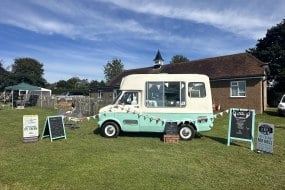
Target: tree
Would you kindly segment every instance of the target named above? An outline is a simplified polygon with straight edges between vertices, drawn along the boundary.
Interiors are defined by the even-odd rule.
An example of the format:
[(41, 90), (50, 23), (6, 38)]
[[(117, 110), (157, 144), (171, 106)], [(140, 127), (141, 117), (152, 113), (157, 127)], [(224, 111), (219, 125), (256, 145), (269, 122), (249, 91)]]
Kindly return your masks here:
[(279, 85), (275, 87), (280, 89), (277, 91), (285, 91), (285, 36), (285, 18), (283, 21), (275, 26), (268, 30), (265, 37), (261, 39), (259, 39), (257, 43), (255, 48), (251, 48), (246, 52), (250, 53), (262, 61), (269, 64), (270, 72), (268, 75), (268, 79), (272, 79), (276, 80), (279, 84)]
[(102, 79), (99, 84), (99, 87), (105, 87), (106, 85), (104, 81)]
[(177, 55), (173, 56), (170, 62), (170, 64), (172, 64), (184, 62), (188, 62), (190, 60), (188, 58), (182, 55)]
[(3, 90), (5, 86), (8, 86), (10, 82), (9, 77), (10, 73), (6, 70), (3, 68), (3, 64), (1, 60), (0, 61), (0, 77), (1, 75), (0, 80), (0, 90)]
[(93, 91), (99, 87), (99, 82), (96, 80), (92, 80), (89, 85), (89, 89), (92, 91)]
[(43, 68), (43, 64), (36, 60), (31, 58), (19, 58), (15, 59), (13, 66), (12, 64), (12, 69), (11, 74), (16, 83), (22, 82), (26, 82), (33, 85), (40, 86), (46, 86), (44, 85), (48, 82), (43, 78), (44, 71)]
[(64, 80), (59, 80), (56, 84), (57, 89), (58, 88), (65, 89), (67, 86), (67, 82)]
[(104, 67), (104, 72), (106, 81), (108, 82), (114, 77), (118, 75), (123, 72), (124, 66), (121, 62), (121, 60), (119, 59), (113, 59), (111, 63), (109, 61)]
[(68, 78), (66, 85), (67, 89), (73, 89), (78, 88), (78, 84), (79, 85), (81, 81), (79, 77), (73, 77), (69, 79)]
[(89, 88), (89, 84), (88, 79), (81, 79), (80, 83), (76, 86), (78, 86), (78, 88), (83, 89), (88, 89)]

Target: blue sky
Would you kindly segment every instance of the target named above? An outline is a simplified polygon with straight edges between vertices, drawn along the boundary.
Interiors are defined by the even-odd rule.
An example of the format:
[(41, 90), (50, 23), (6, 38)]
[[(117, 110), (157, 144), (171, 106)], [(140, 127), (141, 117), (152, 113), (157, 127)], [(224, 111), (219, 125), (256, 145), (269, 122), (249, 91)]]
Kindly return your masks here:
[(61, 80), (67, 80), (72, 77), (91, 80), (104, 80), (104, 65), (116, 58), (121, 59), (125, 69), (151, 66), (158, 48), (167, 64), (171, 57), (178, 54), (186, 56), (191, 60), (226, 55), (243, 52), (247, 49), (255, 46), (257, 40), (265, 36), (267, 29), (281, 22), (285, 17), (285, 0), (277, 0), (191, 0), (99, 0), (0, 0), (0, 56), (5, 68), (13, 64), (15, 58), (28, 57), (36, 59), (44, 65), (44, 78), (51, 83)]

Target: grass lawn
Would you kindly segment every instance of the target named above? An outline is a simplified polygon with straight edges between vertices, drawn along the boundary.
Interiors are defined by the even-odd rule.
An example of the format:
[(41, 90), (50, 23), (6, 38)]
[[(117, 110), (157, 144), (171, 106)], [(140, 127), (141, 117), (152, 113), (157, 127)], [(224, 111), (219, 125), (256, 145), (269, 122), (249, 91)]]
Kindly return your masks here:
[(79, 129), (66, 129), (67, 140), (61, 139), (52, 142), (47, 138), (34, 143), (22, 143), (23, 132), (22, 125), (23, 115), (39, 114), (39, 134), (42, 134), (46, 116), (56, 115), (56, 110), (29, 108), (22, 110), (0, 109), (0, 189), (88, 189), (204, 189), (277, 189), (285, 189), (285, 118), (278, 117), (273, 109), (262, 115), (256, 115), (256, 123), (261, 122), (271, 123), (275, 125), (274, 147), (274, 155), (259, 154), (254, 151), (250, 151), (250, 143), (234, 141), (231, 146), (227, 146), (228, 114), (218, 117), (215, 121), (213, 129), (190, 141), (182, 141), (178, 144), (164, 144), (160, 134), (124, 134), (115, 139), (108, 139), (101, 137), (98, 133), (98, 129), (93, 132), (97, 128), (96, 120), (84, 121)]

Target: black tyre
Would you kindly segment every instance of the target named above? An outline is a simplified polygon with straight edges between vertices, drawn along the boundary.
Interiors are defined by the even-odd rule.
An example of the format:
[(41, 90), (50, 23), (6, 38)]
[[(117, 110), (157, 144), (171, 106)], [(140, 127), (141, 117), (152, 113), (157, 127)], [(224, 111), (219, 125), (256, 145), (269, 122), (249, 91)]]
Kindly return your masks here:
[(107, 122), (102, 126), (101, 131), (101, 135), (108, 138), (114, 138), (118, 136), (120, 131), (119, 127), (118, 126), (115, 122)]
[(179, 130), (179, 135), (182, 140), (191, 140), (195, 135), (195, 131), (193, 127), (194, 126), (188, 125), (182, 125)]

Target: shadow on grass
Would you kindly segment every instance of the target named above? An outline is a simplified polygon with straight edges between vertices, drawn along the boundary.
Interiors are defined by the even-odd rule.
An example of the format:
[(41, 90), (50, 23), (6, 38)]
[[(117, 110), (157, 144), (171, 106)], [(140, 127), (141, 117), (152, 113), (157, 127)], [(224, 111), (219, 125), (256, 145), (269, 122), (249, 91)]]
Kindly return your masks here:
[[(223, 138), (219, 137), (216, 137), (205, 135), (202, 136), (205, 137), (220, 143), (226, 145), (227, 145), (228, 139)], [(233, 142), (231, 142), (230, 145), (236, 146), (240, 146), (240, 145)]]
[[(144, 132), (125, 132), (121, 131), (119, 135), (119, 136), (124, 137), (131, 137), (148, 138), (160, 138), (163, 142), (163, 134), (161, 133)], [(93, 130), (93, 134), (97, 135), (101, 135), (100, 128), (95, 128), (97, 129)]]
[(271, 116), (280, 117), (278, 114), (277, 110), (273, 109), (269, 109), (271, 110), (267, 110), (263, 112), (266, 113), (266, 114)]
[[(119, 135), (120, 138), (120, 136), (123, 137), (130, 137), (147, 138), (158, 138), (162, 141), (164, 141), (164, 133), (147, 132), (125, 132), (121, 131)], [(100, 128), (97, 128), (93, 130), (93, 134), (97, 135), (101, 135)], [(199, 133), (196, 133), (194, 138), (197, 139), (199, 139), (203, 137), (203, 135)]]
[(202, 136), (218, 142), (222, 144), (227, 144), (227, 139), (219, 137), (216, 137), (205, 135)]
[[(164, 135), (166, 134), (162, 133), (148, 132), (121, 132), (119, 136), (126, 137), (130, 137), (147, 138), (158, 138), (162, 141), (164, 141)], [(198, 133), (196, 133), (194, 138), (197, 139), (203, 138), (202, 137), (202, 135)]]
[(98, 135), (100, 135), (100, 128), (96, 128), (93, 130), (93, 134)]
[(285, 126), (275, 126), (275, 128), (281, 129), (285, 130)]
[(130, 137), (145, 138), (159, 138), (162, 142), (163, 140), (163, 134), (161, 133), (145, 132), (121, 132), (119, 136), (124, 137)]

